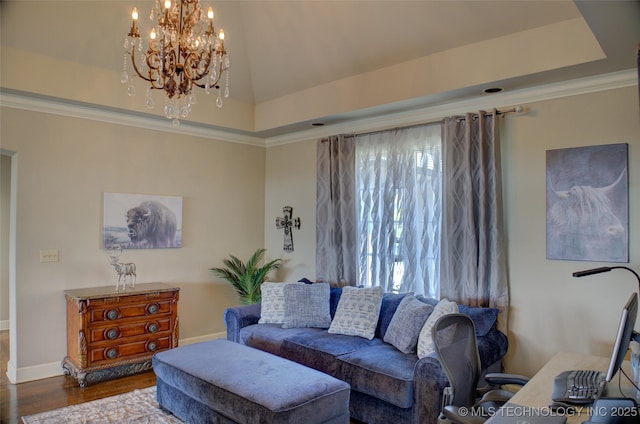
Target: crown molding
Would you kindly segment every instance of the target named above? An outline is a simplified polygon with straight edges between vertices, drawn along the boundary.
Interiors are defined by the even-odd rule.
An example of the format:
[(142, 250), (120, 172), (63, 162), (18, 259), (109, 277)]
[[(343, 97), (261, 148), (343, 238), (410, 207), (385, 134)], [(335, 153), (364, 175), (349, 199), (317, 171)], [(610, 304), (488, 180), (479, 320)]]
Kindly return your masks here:
[(405, 112), (390, 114), (347, 122), (280, 136), (265, 138), (266, 147), (270, 147), (339, 134), (348, 134), (375, 131), (398, 127), (439, 121), (448, 116), (462, 115), (470, 111), (484, 110), (496, 108), (500, 110), (519, 105), (524, 106), (525, 112), (528, 108), (524, 105), (531, 103), (639, 85), (637, 69), (629, 70), (544, 85), (465, 100), (421, 108)]
[(168, 120), (160, 117), (155, 117), (133, 114), (129, 112), (117, 110), (108, 110), (95, 105), (74, 103), (60, 99), (36, 97), (21, 92), (3, 91), (0, 94), (0, 106), (90, 120), (129, 126), (164, 132), (194, 136), (213, 140), (252, 145), (263, 147), (265, 146), (263, 138), (216, 129), (186, 122), (182, 122), (177, 127)]
[(175, 126), (169, 121), (162, 118), (134, 114), (126, 111), (105, 109), (95, 105), (73, 103), (61, 99), (37, 97), (24, 93), (4, 90), (0, 92), (0, 106), (72, 117), (166, 132), (193, 136), (220, 141), (268, 147), (316, 139), (336, 134), (374, 131), (397, 127), (437, 121), (447, 116), (464, 114), (469, 111), (495, 108), (500, 109), (537, 102), (638, 85), (638, 76), (636, 68), (629, 70), (577, 79), (454, 102), (407, 111), (354, 120), (338, 124), (277, 136), (264, 138), (183, 122), (179, 126)]

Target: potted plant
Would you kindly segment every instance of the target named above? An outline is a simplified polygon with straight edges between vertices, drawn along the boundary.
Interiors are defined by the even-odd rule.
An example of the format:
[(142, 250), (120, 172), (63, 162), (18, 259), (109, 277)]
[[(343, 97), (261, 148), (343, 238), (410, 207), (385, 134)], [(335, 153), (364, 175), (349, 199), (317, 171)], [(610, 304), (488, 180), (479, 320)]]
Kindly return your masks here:
[(261, 300), (261, 292), (260, 288), (262, 284), (266, 279), (270, 271), (279, 269), (282, 259), (275, 259), (259, 267), (259, 264), (262, 260), (266, 249), (260, 248), (254, 252), (246, 264), (236, 257), (230, 254), (230, 259), (223, 260), (224, 267), (209, 268), (213, 273), (231, 283), (234, 287), (240, 298), (241, 304), (248, 304), (259, 303)]

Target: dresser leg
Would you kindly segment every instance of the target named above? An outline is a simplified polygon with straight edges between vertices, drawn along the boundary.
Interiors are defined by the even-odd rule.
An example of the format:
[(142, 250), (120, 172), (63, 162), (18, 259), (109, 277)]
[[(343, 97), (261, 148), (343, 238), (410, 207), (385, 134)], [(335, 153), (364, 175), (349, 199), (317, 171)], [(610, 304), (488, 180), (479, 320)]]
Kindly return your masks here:
[(78, 381), (80, 387), (87, 387), (87, 382), (86, 378), (88, 374), (73, 364), (67, 356), (62, 362), (62, 366), (64, 374), (70, 376)]

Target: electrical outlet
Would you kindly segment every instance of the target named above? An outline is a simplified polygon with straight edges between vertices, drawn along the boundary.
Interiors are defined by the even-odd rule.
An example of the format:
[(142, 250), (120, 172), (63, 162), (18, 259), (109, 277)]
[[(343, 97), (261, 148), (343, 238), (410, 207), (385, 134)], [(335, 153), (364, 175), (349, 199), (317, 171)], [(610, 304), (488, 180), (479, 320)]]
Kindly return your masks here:
[(59, 260), (59, 250), (57, 249), (52, 249), (48, 250), (41, 250), (40, 253), (40, 261), (41, 263), (48, 262), (58, 262)]

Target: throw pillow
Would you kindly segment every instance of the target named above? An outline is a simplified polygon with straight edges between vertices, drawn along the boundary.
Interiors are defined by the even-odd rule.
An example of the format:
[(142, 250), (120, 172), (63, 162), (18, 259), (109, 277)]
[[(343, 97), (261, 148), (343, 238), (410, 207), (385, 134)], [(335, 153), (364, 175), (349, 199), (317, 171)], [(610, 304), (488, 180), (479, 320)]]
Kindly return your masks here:
[(434, 307), (420, 301), (413, 296), (406, 296), (401, 301), (388, 327), (383, 339), (386, 343), (390, 343), (399, 350), (404, 353), (412, 353), (416, 352), (418, 337), (425, 322), (433, 311)]
[(261, 305), (261, 315), (258, 324), (282, 324), (284, 321), (284, 287), (291, 284), (302, 284), (300, 283), (265, 282), (261, 286), (261, 292), (262, 296)]
[(468, 315), (474, 323), (476, 336), (480, 337), (485, 335), (496, 325), (500, 309), (488, 307), (474, 307), (463, 305), (459, 305), (459, 313)]
[(458, 313), (458, 305), (454, 302), (444, 299), (443, 299), (438, 302), (433, 311), (424, 324), (419, 334), (417, 348), (417, 354), (420, 359), (431, 354), (435, 351), (432, 338), (432, 329), (437, 319), (444, 315), (454, 313)]
[(329, 328), (328, 332), (334, 334), (340, 334), (358, 336), (371, 340), (374, 336), (379, 316), (383, 292), (383, 288), (379, 286), (370, 288), (358, 288), (350, 286), (342, 287), (342, 293), (338, 305), (335, 316)]
[(398, 294), (394, 293), (387, 293), (389, 292), (383, 294), (377, 328), (375, 337), (382, 339), (386, 333), (389, 325), (398, 307), (405, 296), (413, 296), (414, 292), (402, 293)]
[(284, 295), (284, 319), (282, 328), (312, 327), (319, 328), (329, 328), (331, 322), (330, 307), (330, 287), (328, 283), (318, 283), (314, 284), (290, 284), (285, 286), (283, 291)]

